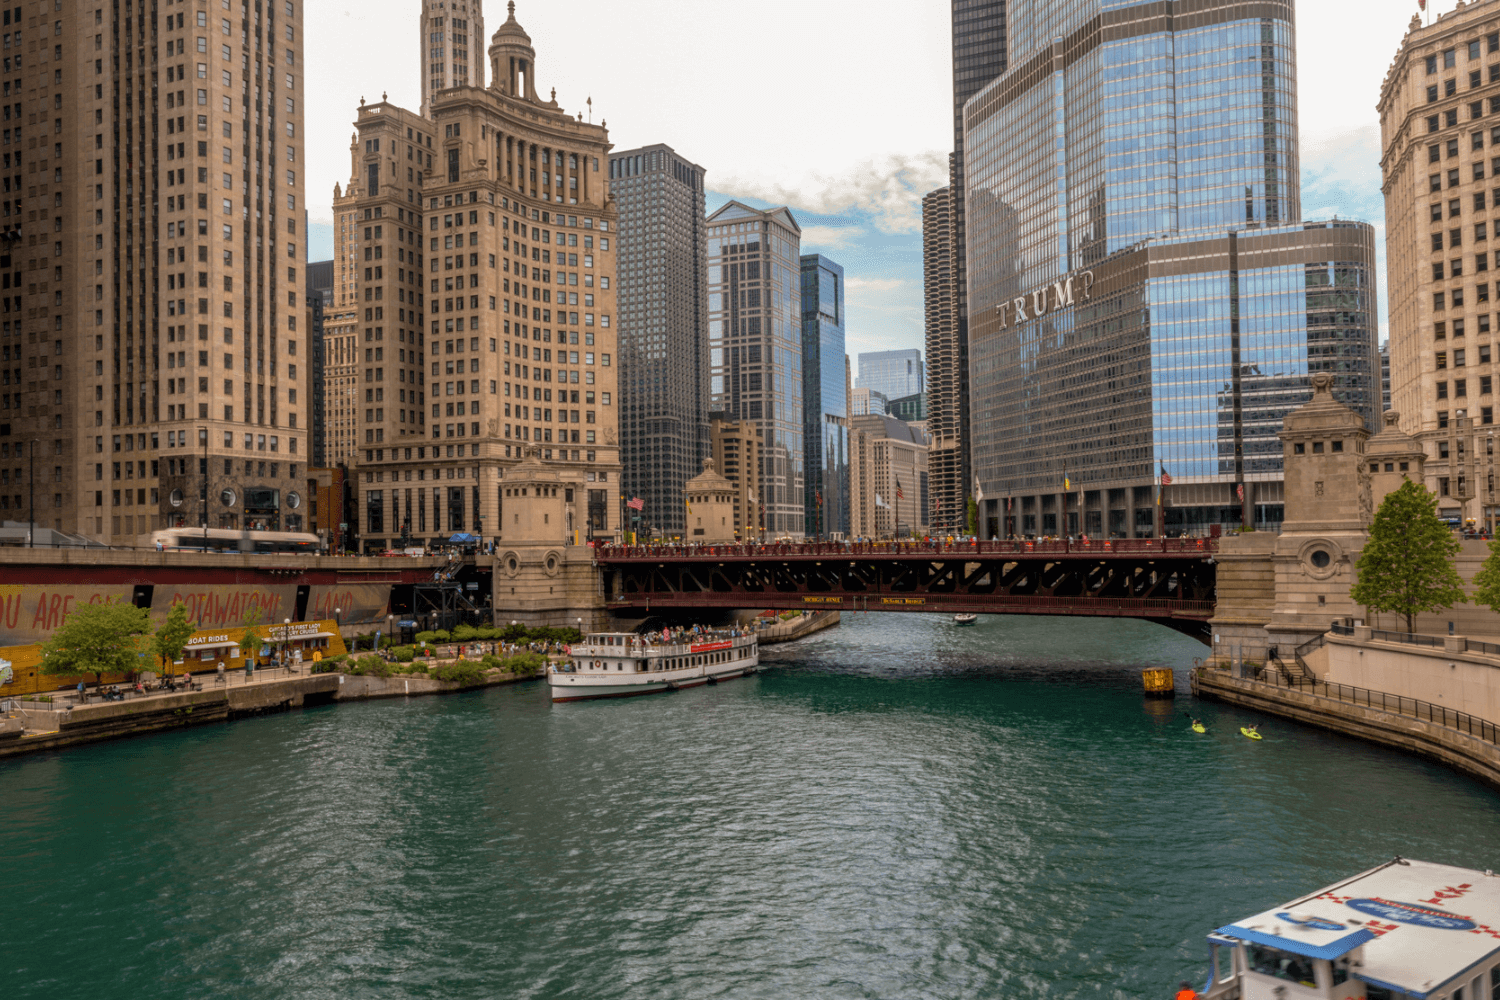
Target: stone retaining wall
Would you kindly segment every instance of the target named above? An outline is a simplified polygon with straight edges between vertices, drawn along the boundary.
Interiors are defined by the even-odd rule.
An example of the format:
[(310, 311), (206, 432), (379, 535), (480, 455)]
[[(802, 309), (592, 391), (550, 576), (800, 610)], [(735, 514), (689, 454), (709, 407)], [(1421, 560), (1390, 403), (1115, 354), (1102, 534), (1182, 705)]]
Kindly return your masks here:
[(1500, 746), (1434, 723), (1306, 693), (1297, 689), (1232, 677), (1226, 672), (1200, 667), (1191, 673), (1192, 692), (1199, 697), (1250, 708), (1435, 760), (1491, 786), (1500, 789)]

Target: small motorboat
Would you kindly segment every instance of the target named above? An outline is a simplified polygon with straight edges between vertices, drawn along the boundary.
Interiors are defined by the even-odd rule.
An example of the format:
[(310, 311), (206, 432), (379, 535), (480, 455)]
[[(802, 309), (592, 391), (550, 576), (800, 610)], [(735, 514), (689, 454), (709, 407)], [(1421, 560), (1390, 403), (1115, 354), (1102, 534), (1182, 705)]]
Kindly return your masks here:
[(961, 613), (954, 616), (953, 620), (956, 625), (963, 626), (967, 626), (976, 624), (978, 620), (977, 614), (967, 613)]

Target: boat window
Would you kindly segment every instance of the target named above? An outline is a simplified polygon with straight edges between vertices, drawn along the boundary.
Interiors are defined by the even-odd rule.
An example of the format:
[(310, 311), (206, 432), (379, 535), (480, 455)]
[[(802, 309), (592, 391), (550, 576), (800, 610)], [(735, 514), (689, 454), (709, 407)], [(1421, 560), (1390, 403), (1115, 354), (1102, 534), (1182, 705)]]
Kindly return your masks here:
[(1341, 958), (1334, 962), (1332, 968), (1332, 985), (1337, 986), (1344, 984), (1349, 978), (1348, 958)]
[(1214, 965), (1217, 970), (1217, 982), (1228, 982), (1234, 979), (1236, 975), (1234, 960), (1234, 956), (1237, 946), (1224, 943), (1213, 943)]
[(1379, 987), (1372, 984), (1366, 983), (1366, 994), (1367, 1000), (1406, 1000), (1407, 996), (1404, 992)]
[(1312, 959), (1276, 948), (1251, 943), (1247, 948), (1250, 969), (1255, 972), (1294, 982), (1313, 988), (1317, 987)]

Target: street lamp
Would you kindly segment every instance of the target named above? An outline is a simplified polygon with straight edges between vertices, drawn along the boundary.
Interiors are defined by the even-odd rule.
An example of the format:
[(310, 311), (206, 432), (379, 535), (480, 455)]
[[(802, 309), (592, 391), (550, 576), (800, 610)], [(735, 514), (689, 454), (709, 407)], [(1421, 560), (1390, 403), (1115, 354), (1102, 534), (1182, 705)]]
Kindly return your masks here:
[(284, 618), (284, 628), (281, 647), (281, 656), (283, 669), (286, 667), (288, 660), (288, 650), (290, 635), (290, 626), (291, 622), (290, 618)]

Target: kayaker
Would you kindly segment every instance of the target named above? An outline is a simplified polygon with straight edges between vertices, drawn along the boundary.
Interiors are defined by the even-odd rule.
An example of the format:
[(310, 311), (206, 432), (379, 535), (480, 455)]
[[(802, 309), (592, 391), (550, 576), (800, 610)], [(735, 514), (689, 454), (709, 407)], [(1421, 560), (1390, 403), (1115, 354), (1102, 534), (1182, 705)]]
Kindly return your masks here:
[(1187, 981), (1180, 981), (1180, 987), (1175, 996), (1175, 1000), (1199, 1000), (1199, 995)]

